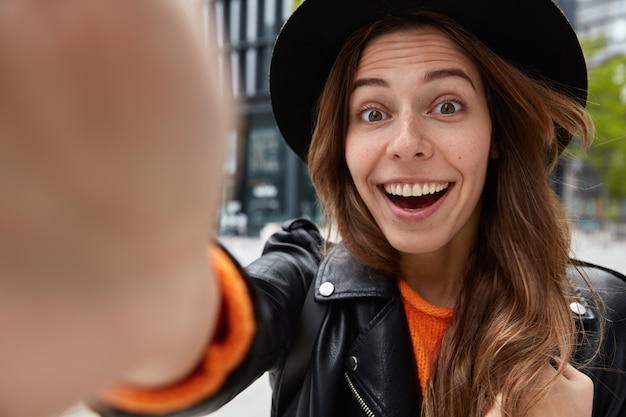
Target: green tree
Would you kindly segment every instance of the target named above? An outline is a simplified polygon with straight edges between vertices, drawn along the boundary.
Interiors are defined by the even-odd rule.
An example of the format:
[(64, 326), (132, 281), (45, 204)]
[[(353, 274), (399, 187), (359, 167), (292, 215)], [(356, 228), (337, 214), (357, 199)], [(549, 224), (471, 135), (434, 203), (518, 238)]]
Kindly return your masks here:
[(614, 56), (603, 58), (606, 50), (606, 41), (602, 36), (582, 43), (587, 60), (591, 63), (589, 70), (589, 94), (587, 107), (595, 124), (597, 135), (584, 157), (590, 163), (594, 170), (601, 178), (608, 193), (609, 201), (614, 203), (626, 197), (626, 55)]

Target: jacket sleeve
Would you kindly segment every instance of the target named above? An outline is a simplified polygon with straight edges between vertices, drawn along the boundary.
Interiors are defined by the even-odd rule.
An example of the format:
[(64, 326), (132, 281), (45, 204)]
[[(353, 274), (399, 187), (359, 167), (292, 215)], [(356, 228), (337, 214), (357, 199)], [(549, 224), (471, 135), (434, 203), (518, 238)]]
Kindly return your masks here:
[[(308, 288), (316, 273), (320, 262), (320, 251), (323, 241), (319, 232), (314, 224), (304, 219), (296, 219), (284, 223), (281, 230), (270, 237), (265, 245), (262, 256), (242, 270), (252, 300), (256, 322), (256, 330), (250, 349), (238, 367), (231, 372), (218, 392), (183, 410), (164, 414), (160, 413), (158, 417), (182, 417), (201, 416), (219, 409), (266, 372), (281, 366), (290, 347), (297, 322)], [(142, 417), (150, 414), (140, 414), (98, 405), (95, 410), (103, 417)]]
[(593, 417), (626, 417), (626, 277), (618, 272), (584, 262), (576, 262), (574, 267), (569, 272), (580, 299), (572, 307), (573, 312), (578, 314), (578, 324), (581, 331), (575, 356), (574, 358), (581, 370), (589, 375), (594, 383)]

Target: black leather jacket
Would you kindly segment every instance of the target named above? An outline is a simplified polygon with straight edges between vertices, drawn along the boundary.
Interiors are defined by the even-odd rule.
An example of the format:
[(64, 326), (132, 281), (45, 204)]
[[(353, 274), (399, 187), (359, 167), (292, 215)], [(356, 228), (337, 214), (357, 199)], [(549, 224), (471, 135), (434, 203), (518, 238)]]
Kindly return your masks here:
[[(309, 284), (314, 278), (317, 291), (322, 283), (327, 282), (325, 296), (316, 291), (315, 298), (317, 302), (328, 304), (311, 357), (305, 378), (293, 399), (280, 399), (290, 403), (285, 416), (312, 417), (354, 416), (403, 417), (420, 415), (421, 395), (415, 372), (416, 366), (405, 316), (395, 280), (364, 267), (353, 259), (341, 245), (320, 263), (318, 252), (322, 240), (315, 226), (304, 219), (284, 224), (282, 231), (272, 236), (266, 245), (263, 256), (246, 268), (254, 296), (259, 329), (248, 357), (232, 375), (218, 394), (191, 408), (171, 415), (181, 417), (204, 415), (220, 407), (268, 370), (272, 383), (278, 382)], [(601, 295), (606, 308), (602, 315), (598, 315), (588, 301), (589, 293), (580, 280), (575, 283), (580, 287), (579, 302), (573, 309), (580, 313), (580, 321), (587, 331), (587, 340), (582, 342), (576, 354), (577, 359), (595, 358), (585, 370), (595, 383), (594, 417), (626, 417), (626, 278), (618, 273), (585, 264), (579, 264)], [(597, 331), (601, 325), (605, 326), (601, 353), (595, 356)], [(124, 416), (133, 415), (110, 410), (103, 415)], [(273, 416), (276, 401), (274, 397)]]

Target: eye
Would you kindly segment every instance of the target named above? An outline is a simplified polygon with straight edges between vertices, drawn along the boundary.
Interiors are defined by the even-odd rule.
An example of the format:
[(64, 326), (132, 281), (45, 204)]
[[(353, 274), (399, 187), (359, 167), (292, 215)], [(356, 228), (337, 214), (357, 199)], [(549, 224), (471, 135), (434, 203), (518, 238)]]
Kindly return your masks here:
[(362, 112), (361, 112), (360, 116), (363, 121), (368, 122), (378, 122), (384, 120), (388, 118), (388, 115), (380, 110), (376, 109), (370, 109)]
[(459, 102), (455, 101), (444, 101), (436, 106), (433, 113), (440, 114), (448, 115), (453, 114), (461, 110), (463, 106)]

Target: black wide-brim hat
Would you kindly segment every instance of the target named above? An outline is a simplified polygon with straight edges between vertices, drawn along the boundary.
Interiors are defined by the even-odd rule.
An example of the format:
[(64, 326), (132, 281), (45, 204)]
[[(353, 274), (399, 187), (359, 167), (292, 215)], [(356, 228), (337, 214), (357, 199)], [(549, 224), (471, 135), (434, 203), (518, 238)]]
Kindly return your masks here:
[[(585, 106), (587, 95), (587, 72), (584, 57), (575, 32), (561, 10), (550, 0), (305, 0), (293, 13), (283, 26), (274, 46), (270, 70), (270, 92), (273, 111), (278, 127), (286, 142), (296, 154), (305, 160), (312, 134), (314, 119), (313, 112), (334, 61), (347, 38), (357, 29), (388, 15), (395, 15), (422, 10), (442, 13), (468, 29), (494, 52), (533, 74), (554, 82), (554, 88), (570, 95)], [(559, 140), (562, 149), (566, 146), (570, 138), (565, 136)]]

